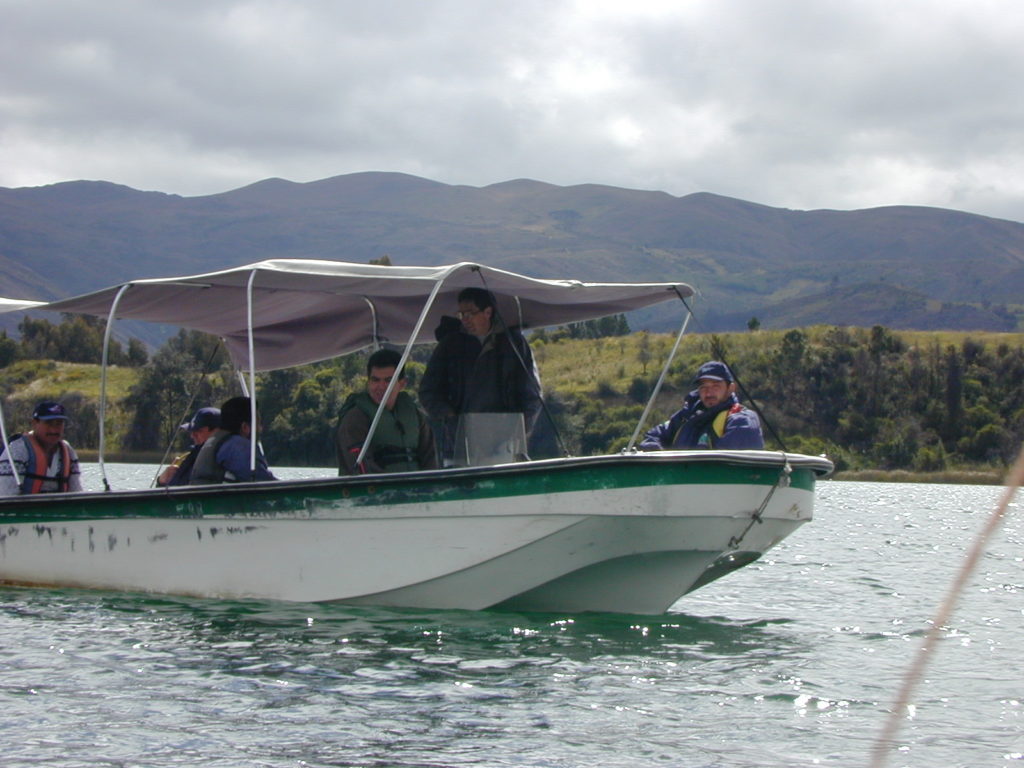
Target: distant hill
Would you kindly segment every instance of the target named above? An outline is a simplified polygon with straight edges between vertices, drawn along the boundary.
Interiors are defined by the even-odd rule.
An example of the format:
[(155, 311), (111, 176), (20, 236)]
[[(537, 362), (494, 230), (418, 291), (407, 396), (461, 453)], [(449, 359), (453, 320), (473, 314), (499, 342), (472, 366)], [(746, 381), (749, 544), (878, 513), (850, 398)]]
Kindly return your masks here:
[[(433, 265), (468, 259), (544, 277), (573, 277), (589, 280), (685, 280), (700, 292), (693, 304), (703, 331), (742, 330), (755, 315), (765, 329), (819, 323), (888, 326), (901, 329), (1016, 330), (1024, 296), (1024, 224), (944, 209), (902, 206), (853, 211), (779, 209), (706, 193), (684, 196), (595, 185), (562, 187), (530, 180), (509, 181), (480, 188), (450, 185), (397, 173), (359, 173), (300, 184), (273, 178), (222, 194), (188, 198), (94, 181), (76, 181), (35, 188), (0, 189), (0, 296), (46, 300), (77, 294), (129, 279), (208, 271), (270, 258), (323, 258), (362, 262), (388, 255), (393, 263)], [(668, 328), (668, 319), (652, 312), (640, 318), (652, 331)]]

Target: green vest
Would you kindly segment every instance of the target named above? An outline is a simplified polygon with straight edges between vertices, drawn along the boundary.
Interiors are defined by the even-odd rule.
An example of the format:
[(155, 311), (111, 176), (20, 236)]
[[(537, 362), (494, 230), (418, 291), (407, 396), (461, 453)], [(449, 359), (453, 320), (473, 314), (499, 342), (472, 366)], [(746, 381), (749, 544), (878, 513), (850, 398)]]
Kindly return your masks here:
[[(419, 410), (411, 397), (404, 391), (398, 394), (393, 410), (384, 409), (375, 431), (367, 454), (386, 472), (414, 471), (420, 469), (418, 455), (420, 420)], [(366, 391), (350, 395), (343, 405), (339, 415), (339, 422), (351, 408), (357, 408), (365, 414), (371, 424), (378, 407)]]

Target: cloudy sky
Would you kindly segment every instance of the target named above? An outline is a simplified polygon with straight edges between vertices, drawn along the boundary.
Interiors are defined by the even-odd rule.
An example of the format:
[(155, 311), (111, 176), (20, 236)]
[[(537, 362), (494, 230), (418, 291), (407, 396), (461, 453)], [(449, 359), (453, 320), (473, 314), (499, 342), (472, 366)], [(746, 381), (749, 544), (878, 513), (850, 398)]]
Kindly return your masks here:
[(34, 186), (75, 179), (97, 179), (188, 196), (222, 192), (273, 176), (300, 182), (360, 171), (400, 171), (447, 183), (482, 186), (518, 177), (563, 185), (596, 183), (681, 194), (707, 191), (781, 207), (850, 209), (895, 204), (934, 205), (1024, 221), (1024, 4), (1013, 0), (204, 0), (0, 0), (0, 187)]

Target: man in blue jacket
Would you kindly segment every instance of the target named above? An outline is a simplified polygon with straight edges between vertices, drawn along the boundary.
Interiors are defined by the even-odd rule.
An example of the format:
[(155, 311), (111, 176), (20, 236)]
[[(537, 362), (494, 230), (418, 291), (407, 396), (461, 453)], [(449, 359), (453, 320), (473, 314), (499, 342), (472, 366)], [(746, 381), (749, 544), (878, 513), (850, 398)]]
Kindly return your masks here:
[(694, 381), (697, 387), (684, 398), (684, 407), (668, 420), (648, 431), (640, 446), (640, 450), (677, 449), (763, 449), (764, 441), (758, 414), (740, 404), (735, 394), (736, 386), (732, 373), (722, 361), (708, 361), (700, 367)]
[(269, 470), (266, 460), (258, 446), (255, 453), (256, 467), (251, 467), (251, 445), (252, 430), (250, 397), (237, 396), (225, 401), (220, 407), (220, 426), (203, 444), (194, 463), (189, 485), (198, 485), (215, 483), (265, 481), (277, 479)]

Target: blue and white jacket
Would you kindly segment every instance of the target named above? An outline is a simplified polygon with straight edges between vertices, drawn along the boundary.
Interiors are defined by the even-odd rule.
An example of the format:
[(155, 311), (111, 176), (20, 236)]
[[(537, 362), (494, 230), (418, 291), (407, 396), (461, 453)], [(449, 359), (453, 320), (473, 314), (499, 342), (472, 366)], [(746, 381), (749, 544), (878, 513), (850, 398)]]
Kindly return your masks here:
[(741, 405), (734, 394), (722, 403), (710, 409), (705, 408), (696, 390), (689, 393), (684, 401), (684, 407), (667, 420), (648, 431), (640, 446), (640, 450), (679, 449), (729, 449), (734, 450), (763, 449), (764, 441), (759, 418), (757, 413)]

